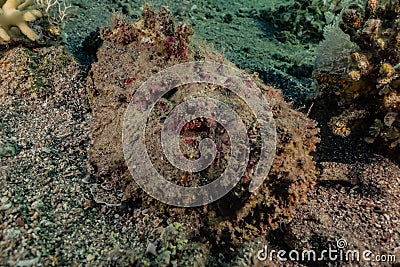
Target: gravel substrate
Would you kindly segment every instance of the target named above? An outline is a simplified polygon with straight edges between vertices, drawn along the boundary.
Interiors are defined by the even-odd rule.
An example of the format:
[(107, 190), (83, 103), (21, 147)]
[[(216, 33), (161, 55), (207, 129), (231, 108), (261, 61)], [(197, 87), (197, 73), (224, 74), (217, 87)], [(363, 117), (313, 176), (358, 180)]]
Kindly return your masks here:
[[(11, 93), (15, 81), (14, 68), (24, 70), (26, 66), (11, 61), (7, 76), (3, 72), (2, 88), (0, 92), (0, 246), (0, 266), (50, 266), (59, 264), (65, 266), (80, 266), (87, 265), (100, 266), (112, 261), (111, 256), (113, 251), (131, 247), (140, 237), (137, 231), (140, 227), (150, 229), (147, 219), (149, 215), (139, 209), (133, 212), (120, 215), (118, 209), (96, 204), (90, 190), (90, 177), (87, 170), (86, 152), (89, 136), (90, 113), (85, 108), (86, 97), (83, 93), (86, 86), (85, 80), (79, 76), (80, 71), (76, 63), (66, 64), (64, 68), (53, 70), (53, 74), (49, 81), (53, 82), (55, 94), (41, 98), (24, 92)], [(41, 49), (38, 54), (61, 55), (53, 59), (54, 63), (63, 56), (63, 49)], [(23, 54), (22, 50), (15, 49), (8, 54), (8, 59), (12, 59), (14, 54)], [(134, 228), (134, 218), (130, 214), (134, 214), (142, 219)], [(30, 75), (32, 81), (38, 78), (41, 74), (34, 71)], [(61, 74), (66, 71), (72, 75), (68, 78)], [(20, 81), (18, 88), (24, 89), (24, 83)], [(42, 56), (34, 53), (31, 59)], [(40, 65), (36, 70), (42, 69)]]
[[(323, 162), (324, 172), (321, 176), (321, 183), (316, 188), (310, 198), (309, 204), (299, 208), (297, 215), (288, 227), (285, 239), (286, 243), (292, 248), (301, 251), (312, 249), (319, 252), (330, 247), (337, 249), (339, 240), (343, 240), (342, 251), (355, 250), (359, 252), (359, 261), (349, 257), (349, 261), (337, 262), (323, 262), (332, 266), (391, 266), (395, 263), (390, 260), (379, 260), (388, 259), (388, 255), (393, 255), (400, 260), (400, 168), (388, 159), (377, 155), (364, 156), (365, 162), (346, 163), (328, 162)], [(371, 251), (371, 255), (364, 259), (362, 254), (366, 251)]]

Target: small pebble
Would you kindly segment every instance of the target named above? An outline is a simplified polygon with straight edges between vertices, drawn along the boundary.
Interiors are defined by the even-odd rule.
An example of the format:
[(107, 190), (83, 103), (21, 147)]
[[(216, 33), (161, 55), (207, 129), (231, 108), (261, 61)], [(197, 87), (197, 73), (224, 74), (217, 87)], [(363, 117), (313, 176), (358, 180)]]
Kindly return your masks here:
[(152, 242), (149, 242), (146, 249), (146, 253), (153, 254), (151, 255), (157, 256), (157, 249), (156, 245)]
[(387, 221), (390, 221), (390, 216), (389, 215), (385, 213), (384, 215), (383, 213), (383, 215)]
[(190, 10), (192, 12), (198, 9), (197, 5), (193, 5)]
[(90, 262), (94, 260), (95, 258), (95, 256), (91, 254), (88, 254), (86, 257), (87, 262)]
[(9, 198), (5, 196), (6, 197), (2, 197), (0, 201), (2, 204), (3, 204), (9, 201)]
[(24, 226), (24, 221), (19, 217), (15, 222), (18, 227), (20, 227)]
[(33, 202), (31, 206), (32, 209), (38, 209), (44, 206), (44, 204), (42, 200), (38, 200), (34, 202)]
[(16, 152), (16, 151), (15, 147), (11, 144), (7, 143), (3, 144), (0, 143), (0, 156), (5, 157), (11, 157), (15, 156)]
[(39, 259), (38, 257), (36, 258), (25, 260), (21, 260), (16, 263), (15, 266), (24, 267), (35, 266), (39, 263)]
[(13, 203), (9, 202), (5, 204), (4, 204), (1, 209), (1, 210), (5, 211), (9, 210), (12, 206), (12, 204)]

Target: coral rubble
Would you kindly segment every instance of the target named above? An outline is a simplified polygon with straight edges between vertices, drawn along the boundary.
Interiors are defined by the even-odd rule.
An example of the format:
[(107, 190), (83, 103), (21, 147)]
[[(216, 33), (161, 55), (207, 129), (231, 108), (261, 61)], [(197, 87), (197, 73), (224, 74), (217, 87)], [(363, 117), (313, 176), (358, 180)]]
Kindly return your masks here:
[(319, 141), (316, 123), (301, 113), (292, 109), (290, 104), (285, 102), (280, 91), (264, 85), (255, 73), (252, 78), (261, 89), (271, 108), (277, 127), (277, 148), (273, 165), (264, 182), (255, 194), (248, 192), (249, 182), (252, 178), (252, 170), (258, 159), (259, 133), (252, 114), (241, 99), (228, 90), (216, 85), (208, 84), (204, 85), (196, 84), (178, 86), (174, 92), (163, 97), (155, 107), (149, 118), (146, 128), (146, 141), (152, 162), (158, 171), (175, 183), (184, 186), (192, 186), (211, 182), (221, 173), (229, 160), (230, 142), (220, 125), (200, 118), (190, 122), (183, 129), (181, 150), (189, 158), (197, 158), (199, 152), (197, 146), (199, 139), (213, 137), (220, 152), (210, 167), (198, 173), (189, 173), (179, 170), (162, 160), (163, 152), (160, 142), (160, 128), (165, 118), (174, 107), (192, 95), (214, 97), (232, 106), (240, 115), (247, 129), (252, 145), (248, 166), (243, 177), (232, 191), (216, 202), (200, 208), (175, 208), (156, 201), (137, 186), (127, 168), (122, 151), (122, 125), (125, 112), (132, 95), (153, 74), (178, 63), (199, 60), (224, 62), (223, 56), (190, 44), (190, 37), (194, 32), (185, 24), (175, 25), (171, 13), (163, 8), (159, 13), (147, 5), (143, 11), (142, 18), (133, 24), (118, 17), (114, 18), (112, 29), (101, 29), (103, 44), (97, 53), (98, 61), (93, 64), (89, 73), (88, 88), (94, 120), (91, 132), (92, 144), (88, 156), (92, 167), (92, 174), (111, 192), (122, 192), (122, 201), (147, 207), (158, 214), (168, 223), (178, 222), (184, 226), (187, 232), (186, 238), (190, 241), (194, 239), (206, 243), (213, 250), (218, 247), (224, 250), (238, 246), (247, 240), (267, 233), (272, 229), (278, 228), (281, 223), (290, 221), (294, 214), (294, 207), (306, 201), (307, 194), (314, 186), (317, 173), (312, 155)]
[(325, 39), (321, 44), (314, 74), (317, 87), (324, 97), (337, 99), (339, 115), (331, 120), (330, 126), (335, 133), (342, 136), (348, 136), (353, 128), (357, 125), (367, 125), (369, 129), (358, 128), (363, 132), (365, 142), (377, 144), (389, 151), (396, 160), (400, 160), (400, 83), (399, 76), (400, 52), (399, 48), (400, 40), (400, 1), (385, 1), (378, 5), (378, 1), (368, 0), (363, 8), (357, 5), (351, 5), (342, 12), (342, 22), (336, 27), (327, 28), (325, 32)]

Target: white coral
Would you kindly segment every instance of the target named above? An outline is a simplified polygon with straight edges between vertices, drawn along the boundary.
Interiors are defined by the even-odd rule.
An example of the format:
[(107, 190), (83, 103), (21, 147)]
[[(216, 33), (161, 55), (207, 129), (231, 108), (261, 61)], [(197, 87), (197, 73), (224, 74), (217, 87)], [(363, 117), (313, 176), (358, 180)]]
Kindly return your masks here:
[(39, 10), (35, 9), (35, 4), (34, 0), (0, 0), (0, 38), (7, 42), (10, 41), (16, 32), (20, 32), (31, 40), (35, 41), (39, 39), (39, 36), (29, 27), (28, 22), (34, 21), (42, 16), (42, 14)]

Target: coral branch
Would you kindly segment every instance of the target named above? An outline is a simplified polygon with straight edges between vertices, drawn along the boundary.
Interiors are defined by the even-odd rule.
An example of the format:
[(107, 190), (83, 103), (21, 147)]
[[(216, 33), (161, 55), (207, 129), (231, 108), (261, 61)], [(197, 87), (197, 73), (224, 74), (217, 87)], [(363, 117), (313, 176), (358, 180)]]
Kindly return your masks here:
[(17, 1), (19, 0), (8, 0), (2, 4), (0, 15), (0, 37), (3, 41), (8, 42), (12, 39), (15, 28), (19, 29), (20, 32), (27, 37), (32, 41), (38, 41), (39, 37), (29, 26), (26, 22), (31, 22), (42, 16), (42, 13), (38, 10), (34, 8), (34, 4), (33, 0)]

